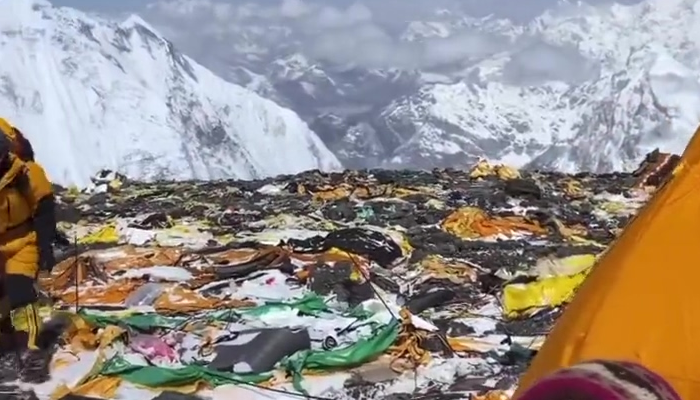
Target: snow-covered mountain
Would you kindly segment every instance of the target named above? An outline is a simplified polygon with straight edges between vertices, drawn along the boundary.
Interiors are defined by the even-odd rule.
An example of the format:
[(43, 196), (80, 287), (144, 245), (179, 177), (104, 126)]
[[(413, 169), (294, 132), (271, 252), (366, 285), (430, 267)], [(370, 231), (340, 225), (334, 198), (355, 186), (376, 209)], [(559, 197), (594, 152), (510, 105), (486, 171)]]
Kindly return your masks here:
[(172, 44), (140, 18), (133, 16), (118, 25), (68, 8), (55, 8), (43, 0), (1, 0), (0, 5), (0, 107), (3, 115), (24, 131), (36, 148), (37, 156), (53, 180), (59, 183), (86, 184), (97, 169), (108, 168), (143, 179), (169, 178), (187, 179), (250, 178), (316, 169), (337, 169), (340, 165), (337, 158), (294, 112), (237, 85), (227, 82), (177, 50)]
[[(385, 111), (392, 121), (412, 121), (413, 134), (391, 162), (400, 164), (420, 161), (415, 159), (427, 154), (432, 163), (446, 161), (454, 166), (455, 158), (467, 153), (473, 159), (480, 156), (523, 165), (566, 171), (586, 170), (605, 171), (633, 168), (644, 154), (657, 147), (680, 153), (700, 121), (699, 44), (693, 35), (700, 27), (700, 2), (688, 0), (651, 0), (634, 6), (593, 7), (582, 5), (564, 7), (557, 12), (548, 12), (528, 25), (520, 27), (499, 24), (483, 25), (483, 30), (513, 37), (514, 45), (507, 51), (492, 55), (469, 66), (470, 77), (453, 84), (436, 84), (423, 87), (418, 93), (396, 102)], [(578, 67), (562, 60), (547, 60), (577, 48), (578, 53), (570, 55), (590, 71), (585, 79), (553, 79), (548, 62), (563, 69)], [(523, 84), (522, 75), (535, 72), (549, 74), (537, 84)], [(510, 67), (526, 67), (518, 71), (521, 79), (513, 79)]]
[[(514, 164), (571, 171), (578, 170), (604, 171), (633, 168), (647, 151), (657, 148), (680, 153), (700, 121), (700, 0), (647, 0), (634, 6), (610, 5), (593, 7), (581, 2), (559, 2), (558, 7), (524, 24), (490, 18), (471, 18), (458, 9), (439, 10), (419, 21), (412, 21), (394, 35), (397, 42), (431, 46), (436, 56), (473, 47), (461, 59), (437, 65), (421, 65), (411, 70), (371, 68), (327, 62), (304, 52), (290, 26), (275, 26), (272, 37), (253, 21), (235, 28), (235, 47), (227, 57), (217, 56), (218, 66), (204, 54), (194, 56), (231, 79), (295, 109), (347, 167), (422, 167), (470, 165), (478, 156)], [(454, 40), (452, 48), (449, 42), (430, 42), (438, 39)], [(474, 41), (477, 35), (490, 41)]]
[(237, 66), (224, 69), (223, 76), (256, 92), (294, 110), (309, 123), (312, 129), (337, 156), (347, 168), (361, 168), (381, 165), (396, 144), (375, 121), (381, 115), (381, 110), (399, 96), (410, 94), (420, 87), (419, 74), (413, 71), (364, 69), (356, 66), (339, 65), (313, 62), (300, 53), (291, 53), (286, 57), (270, 59), (266, 62), (230, 63)]

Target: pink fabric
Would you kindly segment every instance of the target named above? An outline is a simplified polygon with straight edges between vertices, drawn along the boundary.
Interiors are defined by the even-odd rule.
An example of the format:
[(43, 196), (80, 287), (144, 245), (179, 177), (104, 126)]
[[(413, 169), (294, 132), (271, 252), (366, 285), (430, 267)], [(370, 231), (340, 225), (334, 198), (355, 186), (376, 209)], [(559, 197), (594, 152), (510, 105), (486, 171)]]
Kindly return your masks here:
[(590, 368), (568, 368), (562, 369), (542, 379), (516, 400), (639, 400), (634, 393), (646, 393), (656, 400), (681, 400), (678, 395), (663, 377), (636, 363), (621, 361), (598, 360), (579, 364)]
[(559, 376), (555, 375), (544, 379), (540, 381), (524, 394), (519, 400), (630, 400), (622, 393), (617, 393), (609, 388), (591, 379), (575, 376)]
[(132, 350), (146, 357), (153, 362), (164, 362), (171, 363), (176, 362), (180, 359), (174, 349), (157, 336), (149, 335), (138, 335), (130, 339), (129, 345)]

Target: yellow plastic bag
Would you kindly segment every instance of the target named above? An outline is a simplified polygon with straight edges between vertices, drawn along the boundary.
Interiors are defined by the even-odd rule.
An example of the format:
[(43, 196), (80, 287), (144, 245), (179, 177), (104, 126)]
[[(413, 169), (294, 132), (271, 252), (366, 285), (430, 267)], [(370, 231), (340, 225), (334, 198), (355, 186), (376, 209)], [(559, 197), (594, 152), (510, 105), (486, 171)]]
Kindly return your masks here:
[(579, 255), (574, 255), (562, 258), (557, 258), (547, 257), (539, 259), (527, 275), (535, 277), (539, 279), (549, 278), (559, 276), (572, 276), (592, 267), (595, 263), (597, 259), (596, 255), (592, 254), (581, 254)]
[(526, 315), (530, 315), (535, 312), (544, 308), (557, 307), (569, 301), (573, 296), (576, 290), (583, 282), (590, 271), (591, 266), (576, 274), (568, 276), (558, 276), (550, 277), (524, 284), (516, 283), (506, 285), (503, 292), (503, 301), (504, 313), (506, 317), (511, 318)]
[(117, 229), (115, 225), (111, 224), (104, 227), (94, 232), (79, 239), (77, 243), (84, 244), (109, 243), (119, 243), (119, 235)]
[(470, 177), (477, 179), (492, 176), (498, 176), (499, 179), (506, 180), (520, 178), (520, 172), (516, 169), (502, 164), (498, 165), (493, 165), (485, 160), (480, 160), (472, 169), (470, 172)]

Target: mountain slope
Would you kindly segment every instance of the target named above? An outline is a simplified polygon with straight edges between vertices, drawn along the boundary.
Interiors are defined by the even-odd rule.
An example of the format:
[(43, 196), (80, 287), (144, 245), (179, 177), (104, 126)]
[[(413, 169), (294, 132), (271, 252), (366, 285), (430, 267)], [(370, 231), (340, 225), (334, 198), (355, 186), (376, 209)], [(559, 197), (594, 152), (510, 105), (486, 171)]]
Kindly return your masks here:
[[(570, 171), (589, 170), (598, 172), (634, 168), (645, 153), (657, 147), (670, 152), (681, 152), (700, 120), (700, 49), (697, 39), (700, 28), (700, 0), (648, 0), (633, 6), (611, 5), (591, 6), (581, 2), (558, 2), (557, 8), (523, 24), (494, 18), (472, 18), (458, 8), (437, 11), (418, 21), (411, 21), (393, 37), (397, 48), (406, 44), (442, 50), (447, 56), (462, 51), (466, 56), (441, 63), (417, 66), (417, 70), (406, 71), (346, 65), (315, 59), (298, 45), (293, 29), (283, 25), (275, 29), (290, 39), (275, 41), (275, 45), (263, 46), (271, 38), (254, 22), (242, 22), (230, 40), (247, 44), (245, 48), (263, 49), (253, 61), (242, 54), (226, 57), (229, 66), (244, 66), (256, 79), (225, 75), (230, 79), (282, 102), (300, 114), (347, 167), (456, 167), (470, 165), (479, 157), (522, 166)], [(475, 52), (463, 52), (473, 46)]]
[(334, 169), (340, 166), (338, 160), (296, 114), (239, 86), (226, 82), (175, 49), (171, 43), (138, 17), (132, 17), (118, 25), (97, 19), (68, 8), (54, 8), (46, 1), (4, 0), (0, 4), (0, 48), (4, 57), (0, 67), (0, 107), (8, 118), (23, 130), (35, 145), (38, 157), (55, 182), (85, 184), (97, 169), (111, 168), (142, 179), (168, 178), (181, 179), (253, 178), (312, 169)]
[[(491, 55), (469, 66), (465, 77), (457, 83), (425, 85), (415, 94), (399, 99), (387, 107), (382, 114), (391, 132), (402, 132), (402, 144), (394, 150), (390, 162), (392, 166), (420, 165), (425, 167), (470, 165), (478, 156), (513, 164), (571, 172), (582, 170), (601, 172), (634, 168), (645, 154), (657, 147), (673, 152), (681, 152), (700, 121), (700, 98), (699, 49), (692, 37), (700, 28), (697, 1), (683, 0), (662, 1), (652, 0), (638, 5), (597, 8), (581, 6), (544, 14), (528, 25), (519, 27), (483, 23), (482, 31), (506, 34), (517, 32), (514, 46), (506, 51)], [(560, 71), (552, 71), (552, 58)], [(579, 67), (581, 73), (571, 73)]]
[(532, 167), (572, 172), (580, 170), (596, 171), (631, 170), (646, 153), (657, 147), (676, 153), (681, 152), (700, 121), (700, 87), (697, 74), (663, 51), (649, 52), (639, 50), (632, 52), (629, 64), (613, 72), (603, 72), (600, 78), (575, 85), (569, 85), (553, 82), (534, 87), (519, 87), (496, 81), (463, 82), (451, 85), (433, 85), (425, 87), (416, 95), (405, 98), (387, 107), (383, 114), (393, 132), (404, 132), (403, 144), (395, 150), (391, 162), (394, 166), (419, 165), (426, 167), (439, 166), (466, 166), (481, 156), (519, 166), (527, 164)]
[(656, 53), (632, 52), (632, 58), (638, 56), (644, 59), (640, 64), (610, 75), (594, 83), (576, 89), (580, 98), (584, 98), (586, 90), (597, 93), (580, 112), (577, 121), (567, 129), (574, 133), (570, 139), (555, 144), (532, 161), (531, 166), (568, 171), (581, 169), (593, 171), (632, 170), (643, 155), (657, 148), (681, 154), (700, 121), (700, 85), (697, 74), (670, 57), (664, 51)]

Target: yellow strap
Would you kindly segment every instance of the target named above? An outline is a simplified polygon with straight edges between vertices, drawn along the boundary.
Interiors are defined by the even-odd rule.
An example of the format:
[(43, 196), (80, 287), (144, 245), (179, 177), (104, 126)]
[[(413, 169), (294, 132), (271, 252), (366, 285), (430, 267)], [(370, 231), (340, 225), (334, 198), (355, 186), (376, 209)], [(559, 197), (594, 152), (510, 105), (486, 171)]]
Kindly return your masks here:
[(40, 321), (38, 315), (37, 309), (34, 304), (30, 304), (12, 311), (12, 324), (17, 331), (21, 331), (27, 333), (27, 346), (31, 349), (37, 349), (37, 339), (40, 328)]

